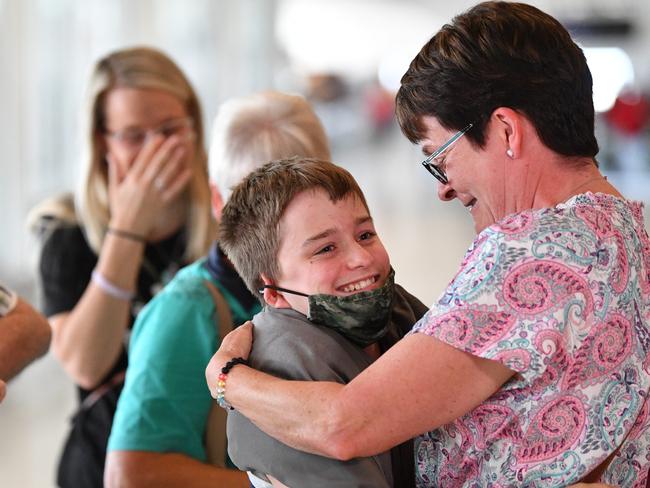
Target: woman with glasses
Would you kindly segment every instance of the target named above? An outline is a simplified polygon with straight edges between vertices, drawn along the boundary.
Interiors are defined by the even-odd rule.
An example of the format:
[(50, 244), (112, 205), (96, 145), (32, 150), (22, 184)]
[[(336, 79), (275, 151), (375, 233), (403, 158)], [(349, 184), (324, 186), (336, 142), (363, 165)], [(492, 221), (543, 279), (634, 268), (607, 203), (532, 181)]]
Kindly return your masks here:
[(293, 447), (344, 460), (376, 454), (415, 436), (417, 486), (564, 486), (580, 482), (603, 481), (619, 486), (645, 486), (650, 465), (649, 393), (650, 385), (650, 241), (644, 227), (641, 203), (627, 201), (598, 170), (591, 77), (583, 53), (558, 21), (530, 5), (505, 2), (485, 2), (452, 19), (422, 48), (403, 77), (397, 97), (397, 115), (403, 132), (429, 155), (423, 164), (435, 178), (441, 200), (458, 201), (469, 210), (478, 234), (451, 283), (409, 334), (349, 384), (290, 382), (264, 375), (241, 363), (219, 372), (232, 358), (247, 358), (254, 330), (247, 325), (228, 336), (205, 372), (210, 389), (268, 433)]
[(40, 270), (44, 299), (44, 310), (53, 328), (52, 351), (78, 387), (80, 404), (59, 465), (58, 482), (61, 487), (101, 486), (106, 446), (127, 363), (126, 348), (130, 328), (137, 313), (180, 267), (206, 254), (214, 235), (201, 114), (197, 96), (184, 74), (165, 54), (150, 48), (136, 48), (113, 52), (96, 63), (89, 84), (84, 126), (83, 177), (79, 191), (74, 197), (47, 202), (34, 212), (43, 236)]

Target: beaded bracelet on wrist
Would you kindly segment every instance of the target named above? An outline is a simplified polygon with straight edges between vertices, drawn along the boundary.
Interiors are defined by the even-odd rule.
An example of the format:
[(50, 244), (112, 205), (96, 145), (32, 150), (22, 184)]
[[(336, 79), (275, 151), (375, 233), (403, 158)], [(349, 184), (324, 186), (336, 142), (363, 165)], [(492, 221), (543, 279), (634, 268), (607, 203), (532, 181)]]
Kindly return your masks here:
[(232, 359), (225, 364), (218, 376), (216, 400), (217, 404), (222, 408), (229, 410), (235, 410), (230, 403), (226, 401), (225, 396), (225, 389), (226, 381), (228, 374), (233, 367), (238, 364), (248, 365), (248, 361), (242, 357), (238, 357)]

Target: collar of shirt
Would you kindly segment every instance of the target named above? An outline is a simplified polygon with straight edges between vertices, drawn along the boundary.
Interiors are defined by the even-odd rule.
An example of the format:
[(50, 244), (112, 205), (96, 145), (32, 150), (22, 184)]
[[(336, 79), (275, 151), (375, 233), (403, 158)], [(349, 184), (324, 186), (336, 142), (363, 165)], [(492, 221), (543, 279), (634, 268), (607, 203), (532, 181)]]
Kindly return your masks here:
[(207, 260), (205, 265), (212, 278), (221, 284), (225, 288), (243, 305), (245, 309), (249, 310), (255, 305), (259, 303), (258, 298), (250, 292), (241, 278), (237, 273), (234, 267), (215, 242), (211, 248), (208, 254)]

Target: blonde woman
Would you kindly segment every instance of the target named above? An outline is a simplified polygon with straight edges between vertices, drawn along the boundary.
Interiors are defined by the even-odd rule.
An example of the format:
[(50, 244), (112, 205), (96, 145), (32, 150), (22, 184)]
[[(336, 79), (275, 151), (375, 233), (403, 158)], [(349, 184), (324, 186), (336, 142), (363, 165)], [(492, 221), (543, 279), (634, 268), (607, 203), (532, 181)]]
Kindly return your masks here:
[(65, 370), (78, 386), (80, 405), (59, 466), (58, 482), (61, 487), (102, 486), (105, 451), (112, 420), (127, 364), (126, 344), (130, 328), (138, 311), (182, 266), (205, 254), (214, 237), (201, 114), (196, 94), (184, 74), (165, 54), (151, 48), (134, 48), (114, 52), (98, 61), (91, 76), (85, 118), (86, 145), (82, 160), (84, 177), (74, 200), (57, 199), (36, 210), (37, 220), (45, 230), (40, 266), (44, 298), (44, 310), (53, 328), (52, 350)]

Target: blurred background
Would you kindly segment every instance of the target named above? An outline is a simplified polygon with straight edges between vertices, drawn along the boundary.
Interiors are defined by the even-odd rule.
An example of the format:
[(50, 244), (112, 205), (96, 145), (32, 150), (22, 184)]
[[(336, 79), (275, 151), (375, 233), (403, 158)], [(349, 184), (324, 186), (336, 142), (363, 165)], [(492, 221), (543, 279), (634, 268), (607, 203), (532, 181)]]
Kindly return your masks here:
[[(44, 198), (74, 189), (79, 175), (79, 114), (87, 77), (94, 60), (112, 50), (132, 45), (153, 45), (166, 51), (188, 75), (201, 98), (208, 135), (219, 104), (228, 98), (270, 88), (303, 94), (315, 105), (333, 145), (333, 160), (349, 169), (360, 182), (401, 283), (428, 304), (433, 301), (451, 278), (473, 237), (472, 219), (459, 204), (441, 204), (437, 199), (435, 182), (419, 165), (422, 153), (402, 136), (393, 118), (393, 98), (401, 76), (419, 49), (445, 21), (476, 2), (431, 0), (0, 0), (0, 209), (0, 280), (38, 306), (40, 293), (35, 279), (39, 244), (24, 225), (28, 210)], [(557, 17), (567, 26), (584, 49), (593, 74), (600, 165), (611, 180), (627, 197), (650, 202), (649, 102), (650, 84), (650, 4), (639, 0), (548, 0), (530, 2)], [(49, 354), (10, 383), (7, 398), (0, 406), (0, 488), (54, 487), (54, 466), (75, 401), (73, 385)]]

